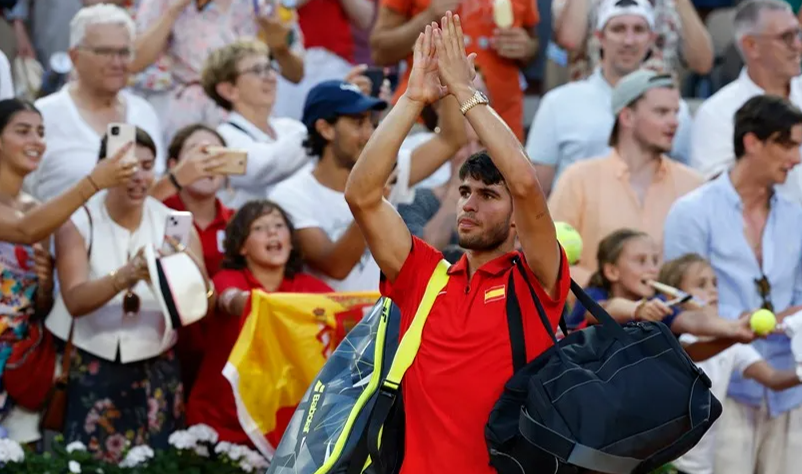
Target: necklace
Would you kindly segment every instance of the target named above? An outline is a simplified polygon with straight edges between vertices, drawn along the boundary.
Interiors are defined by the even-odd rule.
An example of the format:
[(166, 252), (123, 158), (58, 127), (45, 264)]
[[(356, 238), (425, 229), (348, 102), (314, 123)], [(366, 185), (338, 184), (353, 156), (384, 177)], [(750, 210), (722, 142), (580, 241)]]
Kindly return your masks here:
[[(124, 315), (130, 317), (135, 316), (139, 313), (141, 306), (141, 300), (138, 294), (133, 291), (133, 287), (137, 284), (135, 283), (127, 288), (123, 299), (123, 303), (122, 307)], [(101, 204), (102, 211), (105, 217), (111, 224), (111, 236), (116, 255), (120, 255), (122, 253), (118, 245), (118, 240), (116, 234), (115, 223), (108, 213), (105, 200)], [(125, 252), (126, 256), (126, 263), (131, 262), (130, 249), (129, 247)], [(131, 232), (129, 232), (130, 237)]]

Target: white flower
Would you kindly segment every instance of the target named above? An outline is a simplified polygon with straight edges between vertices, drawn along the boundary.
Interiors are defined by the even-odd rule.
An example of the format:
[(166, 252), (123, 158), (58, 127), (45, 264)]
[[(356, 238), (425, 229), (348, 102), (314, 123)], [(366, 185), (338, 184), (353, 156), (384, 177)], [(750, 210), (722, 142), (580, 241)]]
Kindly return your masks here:
[(137, 446), (131, 449), (127, 454), (124, 460), (120, 463), (120, 467), (129, 468), (135, 467), (146, 462), (154, 457), (155, 453), (149, 446), (143, 446)]
[(186, 450), (195, 448), (197, 444), (197, 439), (192, 434), (187, 431), (180, 430), (173, 433), (169, 436), (168, 441), (169, 444), (180, 450)]
[(199, 424), (191, 427), (187, 430), (189, 433), (195, 437), (197, 441), (202, 442), (207, 442), (213, 444), (217, 442), (219, 438), (218, 433), (212, 428), (207, 425), (203, 424)]
[(265, 469), (269, 467), (269, 463), (261, 454), (257, 452), (252, 450), (248, 450), (246, 454), (246, 459), (254, 468), (259, 469)]
[(8, 439), (0, 439), (0, 464), (11, 462), (20, 463), (24, 461), (25, 455), (23, 449), (18, 442)]
[(86, 451), (87, 449), (85, 445), (81, 442), (79, 441), (76, 441), (72, 442), (66, 446), (66, 450), (68, 453), (72, 453), (75, 451)]
[(210, 456), (208, 447), (206, 446), (195, 446), (194, 450), (196, 454), (202, 457), (208, 457)]
[(255, 470), (261, 470), (266, 469), (269, 465), (268, 461), (259, 453), (244, 447), (244, 457), (240, 460), (239, 467), (246, 472), (252, 472)]
[(71, 473), (76, 474), (80, 474), (81, 472), (81, 466), (77, 461), (71, 460), (68, 464), (69, 470)]
[(230, 447), (230, 448), (227, 454), (232, 461), (236, 461), (241, 458), (245, 456), (249, 450), (246, 447), (238, 445), (234, 445)]
[(230, 451), (233, 446), (230, 442), (222, 441), (215, 446), (214, 452), (218, 454), (224, 454), (228, 455)]

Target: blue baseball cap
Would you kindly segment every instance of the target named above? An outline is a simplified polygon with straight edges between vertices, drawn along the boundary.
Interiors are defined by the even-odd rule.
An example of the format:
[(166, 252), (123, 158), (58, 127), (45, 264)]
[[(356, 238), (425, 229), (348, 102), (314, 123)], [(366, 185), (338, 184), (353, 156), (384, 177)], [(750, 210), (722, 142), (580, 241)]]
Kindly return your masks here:
[(309, 91), (304, 105), (302, 121), (308, 128), (314, 127), (315, 122), (319, 119), (326, 119), (344, 115), (350, 115), (363, 113), (367, 111), (380, 111), (386, 109), (388, 105), (385, 101), (363, 94), (356, 85), (340, 80), (330, 80), (319, 83)]

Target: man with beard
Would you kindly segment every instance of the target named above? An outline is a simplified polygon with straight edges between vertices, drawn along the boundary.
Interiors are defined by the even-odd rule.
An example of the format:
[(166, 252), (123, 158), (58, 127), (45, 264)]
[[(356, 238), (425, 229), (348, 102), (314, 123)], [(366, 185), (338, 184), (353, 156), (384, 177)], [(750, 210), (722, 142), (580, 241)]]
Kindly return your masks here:
[[(458, 101), (460, 108), (488, 151), (473, 155), (461, 166), (457, 217), (458, 241), (467, 253), (448, 270), (449, 280), (431, 308), (415, 359), (405, 375), (402, 386), (405, 414), (404, 459), (400, 474), (429, 473), (493, 474), (484, 438), (484, 426), (513, 369), (505, 303), (514, 288), (507, 285), (511, 276), (521, 308), (528, 360), (532, 360), (552, 343), (538, 316), (527, 286), (531, 282), (552, 326), (557, 327), (570, 282), (567, 260), (556, 239), (555, 229), (533, 167), (515, 135), (472, 84), (473, 63), (466, 55), (460, 21), (449, 12), (440, 25), (427, 26), (416, 42), (408, 88), (365, 147), (348, 180), (344, 195), (382, 273), (381, 291), (400, 308), (402, 335), (409, 327), (432, 274), (444, 254), (412, 235), (397, 212), (383, 197), (384, 183), (392, 172), (399, 147), (425, 106), (441, 99), (447, 89), (448, 93), (442, 100)], [(514, 250), (516, 234), (520, 240), (522, 251)]]
[[(609, 153), (608, 141), (615, 118), (611, 111), (612, 90), (623, 77), (641, 68), (656, 38), (654, 30), (654, 10), (649, 0), (602, 0), (595, 26), (602, 52), (601, 62), (591, 76), (584, 80), (570, 83), (557, 88), (546, 94), (541, 101), (527, 139), (526, 146), (527, 153), (535, 164), (539, 179), (547, 195), (564, 170), (573, 163)], [(682, 162), (688, 162), (692, 120), (686, 103), (680, 100), (679, 127), (669, 156)]]
[[(611, 110), (616, 119), (609, 140), (612, 151), (605, 157), (583, 161), (570, 166), (561, 177), (549, 199), (549, 207), (555, 220), (568, 222), (581, 234), (584, 244), (579, 266), (590, 273), (596, 270), (596, 252), (600, 241), (617, 229), (630, 228), (646, 232), (659, 244), (662, 240), (664, 221), (672, 204), (679, 198), (702, 184), (702, 177), (689, 167), (671, 160), (664, 155), (670, 150), (677, 129), (680, 95), (671, 76), (641, 69), (623, 78), (614, 89)], [(572, 269), (576, 280), (579, 275)]]

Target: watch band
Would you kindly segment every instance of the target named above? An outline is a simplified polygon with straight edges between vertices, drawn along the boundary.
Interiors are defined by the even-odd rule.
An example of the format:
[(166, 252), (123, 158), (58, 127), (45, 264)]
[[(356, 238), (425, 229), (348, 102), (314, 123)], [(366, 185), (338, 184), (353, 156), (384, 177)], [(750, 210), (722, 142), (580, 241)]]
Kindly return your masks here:
[(460, 105), (460, 112), (464, 115), (470, 110), (474, 107), (481, 104), (487, 105), (489, 102), (487, 98), (480, 91), (476, 91), (473, 96), (464, 103)]

